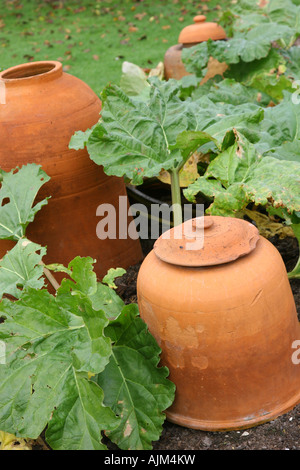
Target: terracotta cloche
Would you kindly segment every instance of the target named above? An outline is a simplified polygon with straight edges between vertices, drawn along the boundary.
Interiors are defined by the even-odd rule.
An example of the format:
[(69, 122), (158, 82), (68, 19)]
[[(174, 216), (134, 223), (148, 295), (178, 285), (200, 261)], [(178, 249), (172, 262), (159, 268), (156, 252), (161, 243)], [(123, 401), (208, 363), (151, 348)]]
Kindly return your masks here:
[(200, 43), (209, 40), (207, 39), (218, 40), (222, 40), (226, 39), (226, 33), (221, 26), (214, 22), (206, 22), (206, 15), (198, 15), (193, 18), (194, 24), (186, 26), (181, 32), (179, 36), (178, 42), (184, 45), (192, 45)]
[[(52, 196), (48, 204), (36, 216), (35, 221), (28, 226), (27, 236), (33, 241), (47, 247), (46, 263), (58, 262), (67, 265), (75, 256), (90, 256), (97, 260), (95, 267), (98, 277), (102, 278), (109, 268), (119, 266), (126, 268), (142, 259), (142, 253), (139, 240), (99, 239), (96, 232), (96, 227), (100, 220), (96, 210), (100, 205), (109, 203), (116, 208), (118, 219), (119, 203), (119, 196), (126, 196), (125, 182), (120, 178), (107, 176), (102, 168), (93, 163), (85, 149), (77, 150), (69, 149), (69, 142), (75, 131), (88, 129), (98, 122), (101, 109), (101, 100), (88, 85), (76, 77), (64, 72), (61, 63), (56, 61), (43, 61), (22, 64), (0, 72), (0, 87), (2, 91), (0, 103), (1, 128), (0, 137), (0, 168), (6, 171), (31, 163), (39, 164), (52, 179), (41, 188), (38, 196), (39, 200)], [(12, 245), (11, 241), (0, 240), (0, 259)]]
[[(184, 48), (193, 46), (209, 39), (214, 40), (226, 40), (226, 33), (221, 26), (214, 22), (206, 22), (206, 15), (198, 15), (194, 17), (194, 23), (185, 27), (180, 33), (178, 40), (179, 44), (170, 47), (165, 54), (164, 60), (165, 78), (167, 79), (174, 78), (178, 80), (185, 76), (189, 75), (185, 68), (181, 58), (182, 49)], [(202, 82), (203, 83), (217, 74), (221, 75), (225, 72), (227, 65), (216, 60), (217, 59), (210, 58), (208, 65), (208, 71)]]
[(294, 341), (300, 341), (300, 329), (294, 300), (283, 261), (277, 249), (267, 240), (260, 236), (255, 226), (247, 221), (229, 217), (205, 216), (185, 223), (164, 233), (156, 242), (153, 249), (142, 263), (137, 279), (138, 302), (141, 316), (158, 342), (162, 351), (160, 362), (170, 370), (169, 379), (176, 384), (175, 402), (167, 411), (167, 420), (190, 428), (214, 431), (248, 428), (273, 419), (293, 408), (300, 400), (300, 366), (292, 361)]

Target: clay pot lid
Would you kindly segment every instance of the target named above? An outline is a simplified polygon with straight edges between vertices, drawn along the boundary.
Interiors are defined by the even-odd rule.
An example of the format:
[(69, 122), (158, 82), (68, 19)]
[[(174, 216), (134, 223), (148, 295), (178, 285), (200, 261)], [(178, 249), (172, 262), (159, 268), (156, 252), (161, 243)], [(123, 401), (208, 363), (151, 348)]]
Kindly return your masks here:
[(227, 263), (235, 260), (250, 253), (255, 248), (260, 236), (256, 227), (252, 224), (244, 220), (230, 217), (212, 216), (205, 216), (189, 220), (180, 225), (169, 230), (162, 235), (154, 244), (154, 251), (157, 257), (168, 263), (180, 266), (197, 267), (212, 266)]
[(215, 40), (219, 40), (226, 39), (226, 33), (222, 27), (216, 23), (212, 22), (206, 22), (206, 15), (198, 15), (194, 17), (194, 24), (184, 27), (179, 36), (178, 42), (182, 44), (194, 44), (206, 41), (209, 39)]

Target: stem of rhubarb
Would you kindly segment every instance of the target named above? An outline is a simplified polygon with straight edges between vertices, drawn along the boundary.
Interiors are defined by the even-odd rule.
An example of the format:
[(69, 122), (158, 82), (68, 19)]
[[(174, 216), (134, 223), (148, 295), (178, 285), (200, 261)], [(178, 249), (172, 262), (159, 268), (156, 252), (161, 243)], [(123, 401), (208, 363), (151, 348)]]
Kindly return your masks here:
[(173, 210), (174, 226), (176, 226), (182, 224), (182, 212), (181, 197), (181, 193), (179, 177), (179, 170), (177, 169), (173, 169), (169, 171), (171, 178), (171, 186), (172, 204)]

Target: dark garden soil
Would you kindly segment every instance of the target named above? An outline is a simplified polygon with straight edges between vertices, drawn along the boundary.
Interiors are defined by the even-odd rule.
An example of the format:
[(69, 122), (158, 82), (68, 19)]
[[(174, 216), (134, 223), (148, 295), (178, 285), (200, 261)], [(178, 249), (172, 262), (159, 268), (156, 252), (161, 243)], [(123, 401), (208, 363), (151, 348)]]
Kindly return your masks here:
[[(192, 430), (165, 421), (163, 433), (159, 441), (154, 443), (153, 448), (157, 450), (277, 450), (300, 450), (300, 404), (290, 412), (272, 421), (247, 430), (224, 432), (208, 432)], [(126, 303), (136, 302), (136, 280), (140, 265), (135, 265), (128, 269), (127, 273), (116, 282), (118, 285), (118, 292)], [(297, 260), (298, 254), (298, 248), (296, 239), (287, 238), (282, 240), (274, 238), (270, 240), (277, 248), (280, 252), (286, 265), (288, 271), (292, 269)], [(291, 286), (294, 296), (297, 308), (299, 320), (300, 320), (300, 280), (291, 280)], [(148, 240), (147, 243), (143, 243), (144, 254), (146, 255), (152, 247)], [(114, 445), (109, 444), (110, 449), (116, 449)]]

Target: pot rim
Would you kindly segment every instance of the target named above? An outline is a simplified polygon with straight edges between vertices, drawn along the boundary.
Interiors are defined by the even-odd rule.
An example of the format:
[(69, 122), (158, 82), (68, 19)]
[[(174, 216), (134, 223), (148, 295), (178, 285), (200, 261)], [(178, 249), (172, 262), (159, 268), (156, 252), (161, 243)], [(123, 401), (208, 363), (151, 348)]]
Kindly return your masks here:
[(33, 82), (49, 81), (58, 78), (63, 74), (63, 70), (62, 65), (59, 61), (52, 61), (42, 61), (32, 62), (26, 63), (11, 67), (5, 70), (0, 73), (0, 81), (4, 82), (6, 86), (12, 86), (19, 85), (28, 84), (28, 82)]

